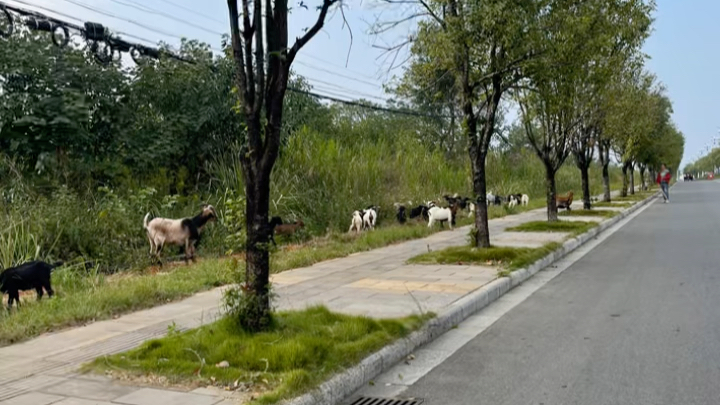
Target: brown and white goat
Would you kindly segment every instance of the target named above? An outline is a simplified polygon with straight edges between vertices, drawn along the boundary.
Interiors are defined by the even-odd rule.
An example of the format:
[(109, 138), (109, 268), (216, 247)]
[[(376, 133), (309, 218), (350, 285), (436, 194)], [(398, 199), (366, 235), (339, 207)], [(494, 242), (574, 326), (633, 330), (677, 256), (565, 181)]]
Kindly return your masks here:
[(163, 247), (167, 244), (182, 246), (184, 247), (186, 264), (191, 259), (195, 262), (195, 244), (199, 241), (201, 232), (209, 221), (217, 220), (217, 214), (213, 206), (206, 204), (201, 212), (192, 218), (172, 219), (157, 217), (149, 221), (150, 213), (146, 214), (143, 221), (143, 227), (146, 231), (148, 239), (150, 243), (150, 254), (154, 256), (162, 264), (160, 257)]
[(270, 239), (273, 244), (276, 245), (274, 238), (274, 234), (280, 235), (284, 235), (289, 236), (294, 234), (301, 228), (305, 226), (302, 220), (297, 220), (293, 223), (283, 224), (282, 219), (276, 216), (271, 218), (269, 224), (271, 228)]

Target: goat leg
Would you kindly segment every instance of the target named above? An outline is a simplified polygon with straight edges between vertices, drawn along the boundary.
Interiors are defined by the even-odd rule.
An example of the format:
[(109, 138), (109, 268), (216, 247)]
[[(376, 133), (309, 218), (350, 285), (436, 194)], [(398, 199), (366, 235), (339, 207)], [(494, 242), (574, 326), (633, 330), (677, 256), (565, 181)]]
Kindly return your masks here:
[(38, 301), (40, 301), (43, 295), (43, 291), (42, 286), (38, 286), (37, 288), (36, 286), (37, 300)]

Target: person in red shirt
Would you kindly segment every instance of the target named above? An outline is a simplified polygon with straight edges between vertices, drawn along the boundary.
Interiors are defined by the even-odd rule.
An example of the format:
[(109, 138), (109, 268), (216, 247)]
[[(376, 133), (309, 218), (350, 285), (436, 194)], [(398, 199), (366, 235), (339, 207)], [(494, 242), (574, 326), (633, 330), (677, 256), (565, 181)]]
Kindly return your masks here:
[(669, 170), (667, 170), (666, 165), (662, 163), (661, 170), (657, 176), (656, 181), (660, 186), (663, 193), (664, 203), (669, 203), (669, 183), (671, 179), (671, 174)]

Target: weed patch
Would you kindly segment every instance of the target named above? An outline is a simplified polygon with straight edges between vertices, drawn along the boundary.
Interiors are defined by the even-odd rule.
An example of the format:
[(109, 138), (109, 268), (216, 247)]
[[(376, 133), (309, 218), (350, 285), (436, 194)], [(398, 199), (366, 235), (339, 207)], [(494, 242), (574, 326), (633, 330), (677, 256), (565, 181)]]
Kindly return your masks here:
[(597, 226), (597, 223), (588, 221), (558, 221), (554, 222), (540, 221), (534, 221), (532, 222), (528, 222), (512, 228), (507, 228), (506, 231), (523, 232), (560, 232), (569, 233), (573, 235), (578, 235), (586, 232), (596, 226)]
[(498, 266), (508, 270), (515, 270), (526, 266), (543, 257), (559, 247), (559, 243), (549, 243), (540, 248), (521, 248), (492, 246), (488, 248), (479, 248), (467, 246), (452, 247), (437, 251), (425, 253), (414, 257), (408, 260), (408, 263), (421, 264), (448, 264)]
[[(333, 313), (323, 307), (314, 307), (302, 311), (280, 312), (273, 317), (274, 322), (269, 331), (252, 334), (241, 329), (235, 320), (227, 318), (201, 328), (146, 342), (138, 348), (127, 352), (97, 359), (84, 367), (85, 371), (109, 372), (114, 375), (134, 376), (155, 375), (164, 376), (172, 383), (201, 386), (214, 385), (222, 387), (237, 388), (262, 393), (253, 403), (260, 404), (271, 404), (300, 394), (320, 384), (333, 374), (343, 369), (354, 365), (371, 353), (419, 328), (428, 317), (413, 316), (396, 320), (379, 320)], [(225, 367), (217, 367), (222, 362), (227, 362)]]
[(610, 207), (625, 208), (633, 206), (633, 202), (596, 202), (591, 205), (595, 208)]
[(560, 216), (582, 216), (601, 217), (610, 218), (616, 216), (620, 212), (608, 210), (573, 210), (571, 211), (562, 211), (557, 214)]

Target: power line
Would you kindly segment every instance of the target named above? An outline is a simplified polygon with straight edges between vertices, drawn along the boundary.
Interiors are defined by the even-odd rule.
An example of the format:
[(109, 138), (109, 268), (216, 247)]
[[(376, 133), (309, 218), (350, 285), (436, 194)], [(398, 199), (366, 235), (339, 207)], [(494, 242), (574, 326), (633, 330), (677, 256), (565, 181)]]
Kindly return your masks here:
[(439, 115), (434, 115), (424, 114), (406, 110), (394, 109), (370, 105), (353, 101), (345, 100), (309, 91), (288, 87), (288, 90), (296, 93), (303, 94), (318, 98), (332, 101), (348, 105), (356, 106), (384, 112), (427, 118), (451, 118), (451, 117)]
[(205, 18), (211, 21), (213, 21), (222, 24), (226, 24), (226, 22), (221, 21), (214, 18), (201, 13), (195, 10), (185, 7), (181, 5), (168, 0), (159, 0), (167, 4), (169, 4), (180, 9), (190, 12), (194, 14)]
[(371, 94), (358, 91), (341, 86), (334, 83), (329, 82), (314, 78), (309, 76), (304, 76), (308, 80), (311, 85), (313, 85), (316, 83), (320, 83), (337, 89), (346, 93), (352, 93), (353, 95), (365, 97), (372, 98), (384, 101), (387, 101), (387, 98), (380, 97), (376, 95)]
[[(83, 20), (75, 17), (43, 6), (37, 5), (20, 0), (10, 0), (10, 1), (30, 7), (36, 8), (41, 10), (67, 18), (80, 23), (85, 24)], [(145, 42), (154, 46), (157, 45), (157, 41), (154, 41), (141, 37), (108, 27), (114, 32), (118, 34), (144, 42)]]
[(299, 60), (295, 63), (314, 69), (328, 73), (351, 80), (361, 83), (367, 84), (373, 86), (382, 87), (377, 84), (379, 83), (374, 83), (364, 80), (352, 77), (352, 76), (345, 75), (319, 67), (318, 67)]
[(176, 17), (172, 15), (152, 8), (141, 4), (136, 2), (132, 0), (126, 0), (127, 2), (120, 0), (111, 0), (112, 2), (144, 12), (152, 14), (161, 16), (174, 21), (182, 23), (195, 28), (215, 35), (221, 36), (224, 34), (217, 31), (214, 31), (180, 18)]
[[(135, 43), (130, 43), (119, 37), (109, 34), (106, 27), (98, 23), (84, 22), (72, 16), (65, 17), (74, 20), (81, 21), (83, 27), (54, 17), (43, 14), (37, 11), (16, 7), (0, 1), (0, 6), (22, 16), (30, 19), (26, 21), (31, 30), (53, 31), (53, 42), (61, 48), (68, 44), (69, 34), (68, 29), (79, 32), (88, 42), (89, 47), (98, 61), (104, 64), (109, 63), (115, 55), (119, 55), (123, 52), (129, 53), (137, 63), (140, 57), (149, 57), (158, 59), (162, 54), (182, 61), (188, 61), (185, 59), (168, 51), (149, 47)], [(43, 7), (26, 3), (21, 0), (13, 0), (14, 2), (44, 9), (59, 15), (65, 15)], [(55, 37), (55, 31), (59, 28), (64, 31), (65, 41), (59, 40)]]
[(165, 36), (177, 38), (183, 38), (175, 34), (160, 30), (132, 20), (116, 16), (116, 15), (75, 0), (62, 0), (64, 1), (78, 6), (93, 12), (113, 18), (119, 20), (127, 22), (149, 31), (155, 32)]

